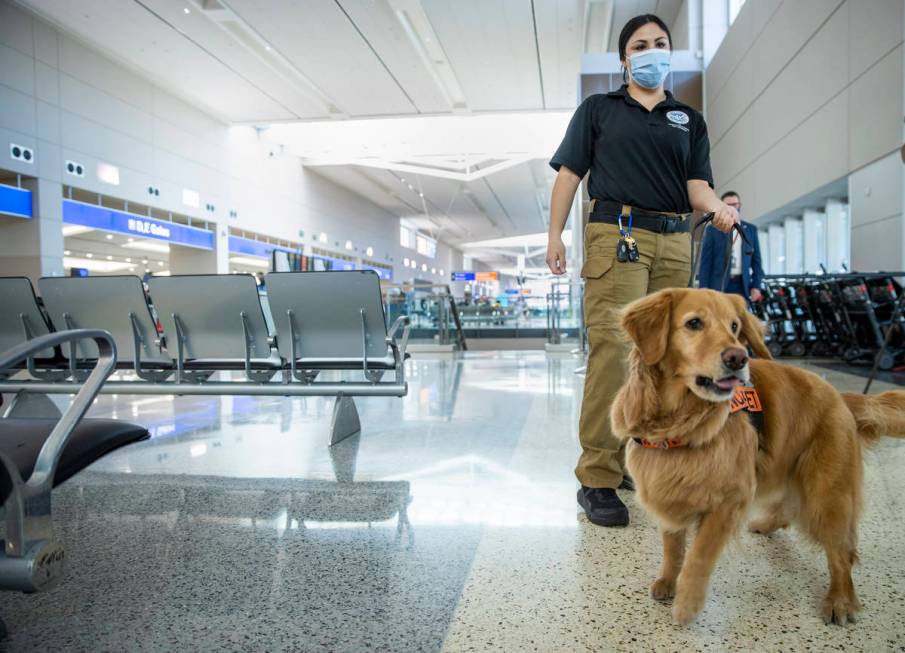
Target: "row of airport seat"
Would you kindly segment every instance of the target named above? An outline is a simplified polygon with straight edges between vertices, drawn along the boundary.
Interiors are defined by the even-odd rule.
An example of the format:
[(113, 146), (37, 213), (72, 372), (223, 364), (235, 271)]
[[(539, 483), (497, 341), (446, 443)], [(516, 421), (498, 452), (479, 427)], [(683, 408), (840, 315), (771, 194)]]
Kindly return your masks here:
[[(379, 385), (385, 371), (397, 371), (396, 386), (404, 386), (403, 363), (407, 338), (407, 318), (402, 317), (387, 331), (378, 276), (370, 271), (272, 273), (267, 276), (270, 321), (265, 316), (254, 279), (248, 275), (187, 275), (150, 278), (148, 295), (160, 321), (156, 322), (140, 279), (135, 276), (81, 277), (45, 277), (38, 281), (45, 313), (39, 306), (28, 278), (0, 278), (0, 351), (53, 330), (97, 328), (110, 332), (118, 346), (117, 369), (130, 369), (142, 381), (159, 382), (173, 377), (176, 383), (204, 383), (215, 371), (241, 371), (251, 383), (265, 383), (281, 372), (289, 372), (287, 380), (310, 385), (318, 372), (325, 370), (362, 370), (367, 386)], [(79, 376), (79, 368), (97, 357), (92, 345), (86, 342), (55, 355), (47, 351), (33, 359), (30, 371), (34, 378), (59, 380), (63, 372), (73, 380)], [(395, 341), (400, 325), (403, 329), (402, 342)], [(274, 325), (276, 334), (269, 333), (268, 322)]]
[[(254, 279), (246, 275), (193, 275), (151, 278), (147, 295), (138, 276), (43, 278), (37, 282), (44, 303), (39, 302), (28, 278), (0, 278), (0, 393), (17, 393), (16, 398), (38, 394), (74, 394), (74, 399), (58, 419), (18, 418), (15, 399), (0, 422), (0, 517), (5, 523), (5, 540), (0, 556), (0, 590), (38, 591), (53, 586), (61, 577), (66, 554), (52, 534), (51, 489), (113, 450), (149, 436), (145, 428), (117, 420), (82, 419), (99, 393), (310, 396), (336, 396), (331, 429), (331, 445), (361, 430), (352, 396), (404, 396), (407, 392), (404, 366), (410, 323), (402, 316), (387, 330), (378, 276), (372, 272), (272, 273), (268, 277), (271, 335)], [(360, 370), (363, 380), (317, 381), (322, 371), (344, 374)], [(217, 372), (244, 374), (243, 380), (212, 380)], [(116, 369), (128, 373), (132, 380), (109, 380)], [(394, 372), (392, 381), (383, 381), (386, 372)]]

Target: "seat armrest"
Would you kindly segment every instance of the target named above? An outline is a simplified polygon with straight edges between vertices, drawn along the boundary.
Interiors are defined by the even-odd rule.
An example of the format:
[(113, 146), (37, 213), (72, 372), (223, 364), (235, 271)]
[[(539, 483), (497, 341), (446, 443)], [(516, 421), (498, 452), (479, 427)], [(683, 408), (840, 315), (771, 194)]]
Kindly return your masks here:
[[(399, 353), (399, 360), (404, 362), (405, 358), (408, 340), (411, 328), (411, 322), (408, 316), (403, 315), (397, 318), (389, 330), (387, 337), (387, 344)], [(397, 345), (396, 340), (396, 333), (399, 329), (401, 325), (403, 328), (401, 343)]]
[(76, 329), (46, 334), (30, 340), (0, 354), (0, 372), (22, 362), (39, 351), (84, 339), (94, 339), (98, 349), (98, 356), (93, 369), (53, 429), (40, 451), (29, 479), (22, 479), (27, 487), (29, 495), (50, 490), (53, 485), (53, 479), (63, 451), (73, 430), (91, 406), (106, 380), (115, 369), (116, 357), (116, 347), (110, 332), (98, 329)]

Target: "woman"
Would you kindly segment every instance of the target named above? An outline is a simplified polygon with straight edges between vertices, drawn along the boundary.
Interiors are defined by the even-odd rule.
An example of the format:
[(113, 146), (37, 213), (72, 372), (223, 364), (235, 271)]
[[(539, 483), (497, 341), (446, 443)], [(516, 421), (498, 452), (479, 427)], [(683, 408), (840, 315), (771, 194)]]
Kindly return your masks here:
[(669, 71), (671, 38), (668, 28), (659, 17), (648, 14), (630, 19), (619, 36), (619, 52), (625, 83), (618, 91), (588, 97), (575, 112), (563, 141), (550, 163), (558, 173), (552, 192), (547, 264), (556, 276), (566, 273), (565, 247), (561, 235), (581, 179), (589, 172), (590, 215), (585, 234), (585, 318), (590, 348), (579, 429), (582, 452), (575, 472), (582, 486), (577, 496), (590, 521), (601, 526), (627, 526), (630, 515), (614, 489), (632, 489), (630, 479), (624, 478), (624, 445), (613, 435), (609, 421), (610, 405), (625, 376), (626, 345), (617, 323), (617, 310), (634, 300), (663, 288), (685, 286), (690, 275), (690, 212), (696, 210), (715, 213), (713, 225), (725, 232), (739, 219), (736, 211), (722, 202), (713, 191), (707, 131), (702, 116), (664, 90), (663, 83)]

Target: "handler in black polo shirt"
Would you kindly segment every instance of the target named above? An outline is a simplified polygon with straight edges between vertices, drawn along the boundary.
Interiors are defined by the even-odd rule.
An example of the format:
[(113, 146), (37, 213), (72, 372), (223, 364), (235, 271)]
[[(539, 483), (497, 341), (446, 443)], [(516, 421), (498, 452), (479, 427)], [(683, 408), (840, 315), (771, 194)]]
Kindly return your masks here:
[(590, 171), (588, 186), (592, 203), (585, 238), (585, 319), (590, 347), (579, 428), (582, 453), (575, 472), (582, 486), (577, 496), (590, 521), (601, 526), (625, 526), (630, 521), (627, 509), (616, 493), (615, 488), (633, 489), (624, 472), (624, 445), (612, 432), (609, 417), (611, 402), (625, 379), (627, 349), (618, 322), (618, 309), (644, 295), (664, 288), (686, 286), (690, 275), (690, 214), (693, 209), (716, 213), (712, 225), (725, 232), (739, 219), (737, 213), (714, 194), (706, 126), (701, 115), (666, 92), (662, 85), (669, 70), (671, 39), (667, 26), (656, 16), (648, 14), (635, 17), (624, 26), (619, 39), (619, 53), (627, 83), (617, 91), (588, 97), (577, 109), (563, 141), (550, 163), (559, 172), (552, 193), (547, 263), (555, 275), (566, 273), (565, 247), (561, 236), (580, 180)]

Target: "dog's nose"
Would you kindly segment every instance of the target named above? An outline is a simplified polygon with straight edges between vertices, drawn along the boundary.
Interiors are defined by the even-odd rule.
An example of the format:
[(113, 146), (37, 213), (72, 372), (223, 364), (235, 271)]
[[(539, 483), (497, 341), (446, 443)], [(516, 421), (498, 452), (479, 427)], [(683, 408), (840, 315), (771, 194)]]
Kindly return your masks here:
[(727, 368), (733, 371), (737, 371), (743, 368), (748, 362), (748, 356), (745, 349), (738, 347), (731, 347), (722, 352), (721, 357), (724, 364)]

